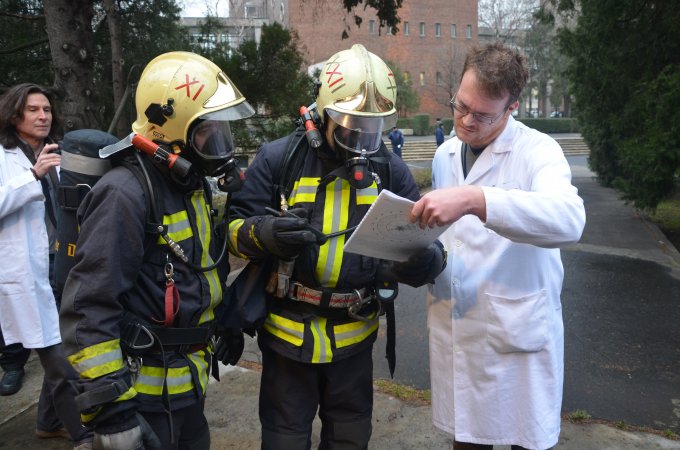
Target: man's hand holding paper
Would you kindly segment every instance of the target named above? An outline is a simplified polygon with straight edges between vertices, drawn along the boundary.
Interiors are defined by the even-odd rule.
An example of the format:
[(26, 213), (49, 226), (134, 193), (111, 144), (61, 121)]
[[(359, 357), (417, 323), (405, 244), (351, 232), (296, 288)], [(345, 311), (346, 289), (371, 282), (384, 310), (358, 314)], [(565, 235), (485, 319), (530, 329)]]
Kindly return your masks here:
[(344, 251), (393, 261), (406, 262), (411, 256), (427, 249), (448, 226), (436, 226), (422, 228), (409, 219), (414, 203), (387, 190), (383, 190), (364, 218), (345, 244)]

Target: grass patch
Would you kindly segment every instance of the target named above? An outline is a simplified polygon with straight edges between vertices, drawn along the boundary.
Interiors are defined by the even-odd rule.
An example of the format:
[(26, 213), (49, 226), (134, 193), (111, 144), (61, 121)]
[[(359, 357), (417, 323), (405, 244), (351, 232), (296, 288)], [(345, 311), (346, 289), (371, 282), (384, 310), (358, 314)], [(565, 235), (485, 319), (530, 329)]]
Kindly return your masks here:
[(673, 431), (668, 429), (667, 429), (663, 431), (663, 436), (669, 439), (676, 440), (680, 440), (680, 435), (679, 435)]
[(568, 415), (568, 419), (572, 422), (577, 423), (584, 423), (588, 422), (591, 418), (590, 414), (588, 414), (586, 410), (581, 409), (579, 409), (572, 412)]
[(378, 391), (386, 394), (401, 400), (414, 403), (429, 404), (431, 403), (431, 390), (420, 390), (407, 386), (395, 383), (391, 381), (382, 379), (374, 379), (374, 386)]
[(648, 218), (655, 223), (675, 248), (680, 250), (680, 190), (677, 190), (674, 195), (659, 203), (655, 211), (646, 211)]
[(659, 203), (655, 211), (649, 214), (650, 218), (656, 222), (661, 227), (668, 230), (680, 232), (680, 192), (678, 194), (670, 198)]
[(411, 167), (410, 170), (418, 187), (421, 192), (431, 187), (432, 171), (430, 168), (419, 168)]

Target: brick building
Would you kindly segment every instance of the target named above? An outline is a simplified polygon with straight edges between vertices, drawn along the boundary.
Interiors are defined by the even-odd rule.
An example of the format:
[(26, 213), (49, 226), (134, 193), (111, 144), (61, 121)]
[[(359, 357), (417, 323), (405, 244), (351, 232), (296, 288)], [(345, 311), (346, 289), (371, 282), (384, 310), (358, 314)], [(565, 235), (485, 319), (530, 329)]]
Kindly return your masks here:
[[(401, 20), (397, 34), (385, 29), (378, 30), (378, 20), (374, 10), (358, 8), (357, 14), (364, 19), (359, 29), (355, 26), (353, 17), (344, 10), (340, 0), (320, 0), (320, 6), (312, 7), (310, 1), (293, 0), (281, 1), (287, 3), (288, 28), (298, 33), (302, 50), (310, 65), (319, 64), (334, 53), (349, 47), (355, 43), (360, 43), (387, 61), (394, 63), (411, 82), (412, 89), (416, 92), (420, 100), (420, 112), (430, 114), (431, 118), (452, 116), (449, 101), (457, 87), (466, 51), (469, 47), (477, 42), (477, 0), (405, 0), (398, 13)], [(349, 35), (348, 39), (341, 39), (342, 33), (346, 28)]]
[[(411, 86), (420, 99), (419, 112), (430, 114), (431, 118), (452, 116), (449, 101), (457, 87), (465, 54), (470, 47), (478, 42), (478, 0), (405, 0), (398, 12), (401, 22), (396, 33), (378, 27), (378, 20), (374, 9), (359, 7), (355, 13), (363, 19), (360, 27), (355, 26), (353, 14), (347, 13), (340, 0), (229, 0), (230, 20), (242, 18), (256, 21), (262, 19), (269, 23), (278, 22), (298, 34), (300, 48), (309, 66), (318, 67), (335, 52), (349, 48), (352, 44), (361, 43), (369, 50), (395, 65), (411, 82)], [(347, 31), (349, 38), (342, 39), (343, 31)]]

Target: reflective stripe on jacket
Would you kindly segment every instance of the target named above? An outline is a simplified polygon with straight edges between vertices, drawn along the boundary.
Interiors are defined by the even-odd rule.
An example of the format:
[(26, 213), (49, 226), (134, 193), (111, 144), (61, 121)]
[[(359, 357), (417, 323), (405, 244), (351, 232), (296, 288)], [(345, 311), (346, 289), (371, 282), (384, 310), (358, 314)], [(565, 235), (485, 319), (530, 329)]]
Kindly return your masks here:
[[(144, 231), (146, 222), (144, 192), (136, 177), (125, 167), (117, 167), (106, 174), (85, 198), (78, 212), (80, 230), (75, 258), (76, 263), (71, 271), (63, 293), (61, 318), (65, 349), (69, 359), (80, 374), (79, 391), (85, 391), (120, 380), (129, 382), (130, 374), (120, 342), (120, 323), (123, 313), (129, 313), (147, 323), (161, 324), (165, 318), (166, 264), (172, 263), (172, 276), (180, 298), (172, 327), (189, 328), (211, 323), (214, 319), (214, 310), (223, 298), (222, 279), (226, 279), (228, 264), (226, 258), (218, 268), (205, 272), (197, 272), (172, 255), (164, 240), (156, 237), (151, 241)], [(131, 392), (123, 394), (126, 398), (136, 396), (142, 410), (163, 411), (161, 396), (166, 388), (172, 409), (179, 409), (194, 403), (204, 396), (207, 385), (211, 354), (208, 348), (185, 354), (165, 349), (164, 360), (158, 348), (143, 354), (143, 363)], [(220, 243), (214, 231), (210, 211), (200, 179), (183, 189), (161, 176), (153, 176), (157, 197), (163, 196), (162, 222), (167, 228), (169, 237), (180, 245), (190, 262), (203, 267), (213, 264), (213, 259), (219, 252)]]
[[(342, 359), (364, 349), (375, 341), (378, 327), (377, 304), (367, 311), (371, 320), (364, 322), (353, 319), (337, 310), (329, 311), (322, 308), (289, 300), (270, 298), (268, 317), (259, 336), (260, 343), (289, 358), (302, 362), (325, 363)], [(306, 209), (310, 225), (326, 234), (345, 230), (358, 224), (376, 199), (380, 188), (375, 182), (367, 188), (358, 190), (351, 187), (347, 179), (347, 170), (342, 166), (332, 171), (324, 170), (323, 163), (314, 152), (309, 151), (301, 172), (294, 184), (288, 199), (289, 207)], [(231, 205), (230, 248), (233, 253), (243, 257), (256, 259), (264, 257), (264, 250), (253, 232), (252, 217), (266, 215), (265, 207), (271, 207), (274, 189), (273, 170), (287, 148), (289, 137), (264, 145), (246, 172), (246, 181), (242, 189), (233, 195)], [(292, 280), (317, 290), (328, 289), (345, 292), (363, 288), (373, 291), (378, 259), (343, 252), (343, 246), (349, 234), (331, 238), (321, 245), (309, 245), (296, 259)], [(419, 197), (417, 186), (404, 162), (383, 148), (380, 153), (388, 159), (391, 166), (391, 191), (416, 201)]]

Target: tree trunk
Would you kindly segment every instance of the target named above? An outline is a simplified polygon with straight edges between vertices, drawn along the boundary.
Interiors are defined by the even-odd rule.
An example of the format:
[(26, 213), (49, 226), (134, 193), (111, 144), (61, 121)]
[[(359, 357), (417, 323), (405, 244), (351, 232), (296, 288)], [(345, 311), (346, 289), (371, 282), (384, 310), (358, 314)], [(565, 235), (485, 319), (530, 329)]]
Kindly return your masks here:
[(88, 128), (99, 128), (96, 116), (96, 99), (93, 83), (93, 40), (92, 21), (93, 13), (92, 2), (85, 0), (44, 0), (44, 7), (47, 31), (55, 76), (54, 87), (57, 95), (61, 101), (62, 108), (60, 112), (63, 120), (64, 133), (75, 129)]
[[(112, 77), (113, 99), (114, 110), (117, 110), (124, 98), (126, 83), (123, 77), (123, 71), (124, 61), (122, 47), (122, 39), (120, 21), (120, 14), (116, 0), (104, 0), (103, 4), (106, 12), (111, 46), (112, 68)], [(129, 124), (119, 122), (114, 125), (114, 134), (121, 136), (125, 135), (129, 128)]]
[(540, 80), (538, 89), (539, 93), (538, 98), (538, 103), (539, 117), (547, 117), (548, 112), (547, 111), (547, 101), (546, 103), (547, 95), (547, 80)]

